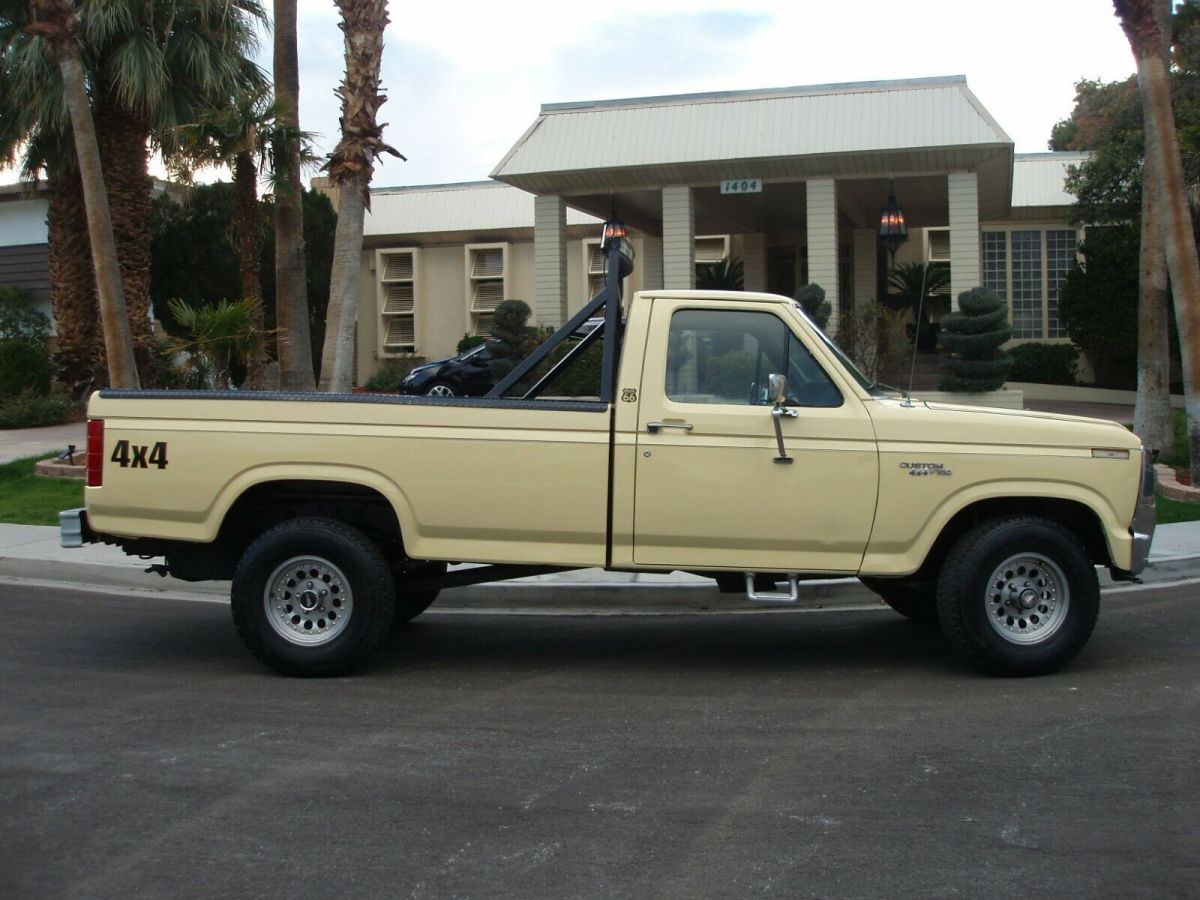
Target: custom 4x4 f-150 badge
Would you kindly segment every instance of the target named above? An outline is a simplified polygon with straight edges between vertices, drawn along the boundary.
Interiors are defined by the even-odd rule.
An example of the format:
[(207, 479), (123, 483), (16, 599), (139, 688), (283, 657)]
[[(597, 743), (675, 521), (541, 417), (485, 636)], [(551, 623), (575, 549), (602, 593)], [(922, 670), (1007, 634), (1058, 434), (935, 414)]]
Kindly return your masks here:
[(924, 476), (933, 475), (948, 476), (952, 475), (952, 471), (939, 463), (911, 462), (900, 462), (900, 468), (906, 470), (910, 476)]

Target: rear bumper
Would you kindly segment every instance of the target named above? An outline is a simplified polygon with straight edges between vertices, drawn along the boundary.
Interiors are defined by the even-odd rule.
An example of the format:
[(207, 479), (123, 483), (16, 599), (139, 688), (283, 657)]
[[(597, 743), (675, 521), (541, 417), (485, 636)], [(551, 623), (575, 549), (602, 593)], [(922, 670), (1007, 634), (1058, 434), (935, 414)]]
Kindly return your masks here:
[(86, 510), (82, 508), (63, 510), (59, 513), (60, 535), (60, 543), (63, 548), (76, 548), (95, 540), (95, 534), (88, 524)]

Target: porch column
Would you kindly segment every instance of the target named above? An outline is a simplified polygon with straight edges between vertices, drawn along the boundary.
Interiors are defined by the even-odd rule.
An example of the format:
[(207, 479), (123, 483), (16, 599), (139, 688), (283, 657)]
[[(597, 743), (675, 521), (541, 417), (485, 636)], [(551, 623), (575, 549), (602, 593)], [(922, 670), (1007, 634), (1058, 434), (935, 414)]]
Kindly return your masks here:
[(744, 290), (761, 292), (766, 290), (766, 242), (764, 234), (745, 234), (742, 239), (743, 247)]
[(640, 270), (641, 276), (641, 285), (643, 290), (655, 290), (663, 288), (663, 238), (655, 235), (644, 235), (642, 243), (642, 250), (640, 258), (635, 264), (636, 270)]
[(867, 307), (870, 302), (882, 299), (875, 296), (877, 292), (877, 234), (874, 228), (854, 229), (853, 238), (853, 276), (854, 280), (853, 297), (856, 310), (861, 310)]
[(663, 256), (663, 287), (669, 289), (690, 289), (695, 287), (695, 214), (691, 189), (685, 186), (673, 186), (662, 188), (663, 228), (662, 248)]
[(980, 236), (977, 175), (973, 172), (956, 172), (948, 174), (949, 217), (952, 309), (958, 310), (958, 297), (961, 292), (981, 285)]
[(534, 308), (537, 324), (545, 326), (560, 326), (567, 318), (567, 275), (566, 206), (561, 196), (535, 196), (535, 287)]
[(831, 313), (828, 325), (829, 335), (837, 335), (839, 314), (838, 255), (837, 232), (836, 189), (833, 178), (810, 180), (806, 182), (807, 214), (807, 249), (809, 281), (822, 287), (825, 292), (825, 298), (831, 305)]

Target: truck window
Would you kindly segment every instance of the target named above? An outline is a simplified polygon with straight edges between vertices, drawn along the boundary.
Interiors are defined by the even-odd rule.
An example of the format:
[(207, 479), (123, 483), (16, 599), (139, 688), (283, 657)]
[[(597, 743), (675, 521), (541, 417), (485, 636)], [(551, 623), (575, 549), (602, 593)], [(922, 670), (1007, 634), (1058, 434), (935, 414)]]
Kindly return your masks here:
[(764, 311), (698, 310), (677, 310), (672, 317), (668, 338), (666, 394), (672, 401), (688, 403), (770, 405), (766, 380), (770, 374), (785, 374), (788, 381), (788, 405), (814, 407), (834, 407), (842, 405), (842, 396), (812, 355), (780, 318)]

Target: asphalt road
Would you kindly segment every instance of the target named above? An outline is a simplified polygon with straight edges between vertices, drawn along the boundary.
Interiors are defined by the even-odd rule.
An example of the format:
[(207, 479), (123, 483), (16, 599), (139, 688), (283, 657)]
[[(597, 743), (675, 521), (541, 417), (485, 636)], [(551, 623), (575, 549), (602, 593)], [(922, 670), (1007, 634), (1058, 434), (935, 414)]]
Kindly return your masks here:
[(309, 682), (272, 675), (241, 649), (223, 604), (21, 587), (0, 584), (0, 612), (8, 633), (0, 663), (0, 897), (680, 897), (1194, 897), (1200, 894), (1200, 662), (1196, 587), (1160, 588), (1108, 598), (1091, 645), (1067, 671), (1037, 680), (997, 680), (978, 675), (950, 654), (936, 633), (886, 611), (661, 617), (539, 617), (430, 614), (393, 636), (384, 658), (354, 678)]

